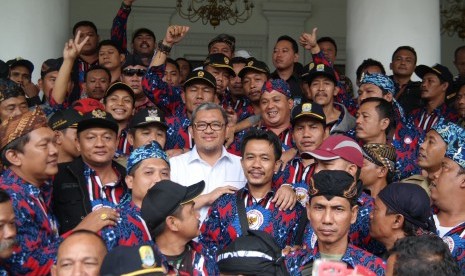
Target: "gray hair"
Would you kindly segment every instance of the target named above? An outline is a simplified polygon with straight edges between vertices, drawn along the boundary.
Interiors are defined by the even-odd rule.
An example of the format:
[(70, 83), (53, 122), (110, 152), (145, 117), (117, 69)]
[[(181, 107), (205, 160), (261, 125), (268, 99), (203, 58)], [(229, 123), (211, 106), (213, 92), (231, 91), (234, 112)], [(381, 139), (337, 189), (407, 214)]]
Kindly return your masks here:
[(228, 117), (226, 111), (219, 105), (215, 103), (209, 102), (205, 103), (203, 103), (196, 108), (195, 109), (192, 114), (192, 118), (191, 123), (195, 122), (197, 115), (198, 112), (202, 110), (219, 110), (225, 122), (225, 124), (228, 124)]

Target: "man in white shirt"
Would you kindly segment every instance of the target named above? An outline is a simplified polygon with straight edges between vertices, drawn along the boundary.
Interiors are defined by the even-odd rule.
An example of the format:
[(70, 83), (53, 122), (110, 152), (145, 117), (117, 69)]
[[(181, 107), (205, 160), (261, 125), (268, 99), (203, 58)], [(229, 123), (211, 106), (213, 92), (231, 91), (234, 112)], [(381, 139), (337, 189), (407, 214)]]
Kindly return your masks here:
[(189, 133), (193, 137), (195, 144), (192, 150), (188, 152), (170, 159), (171, 171), (171, 180), (182, 185), (186, 186), (205, 180), (205, 188), (200, 196), (195, 199), (195, 207), (200, 208), (201, 222), (205, 219), (209, 206), (219, 197), (224, 194), (228, 193), (232, 194), (238, 189), (244, 187), (246, 180), (240, 162), (240, 157), (228, 153), (223, 145), (229, 128), (228, 124), (227, 115), (222, 107), (213, 103), (204, 103), (197, 107), (192, 114), (191, 126), (189, 126)]

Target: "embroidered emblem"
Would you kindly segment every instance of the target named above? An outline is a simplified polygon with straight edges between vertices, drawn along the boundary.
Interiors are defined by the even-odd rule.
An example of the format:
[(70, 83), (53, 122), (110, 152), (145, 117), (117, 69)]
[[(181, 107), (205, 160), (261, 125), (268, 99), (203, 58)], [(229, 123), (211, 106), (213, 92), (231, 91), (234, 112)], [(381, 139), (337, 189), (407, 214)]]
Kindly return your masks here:
[(312, 104), (310, 103), (307, 103), (303, 104), (302, 108), (302, 112), (311, 112), (312, 110)]
[(151, 247), (147, 245), (146, 245), (139, 247), (139, 254), (141, 259), (142, 265), (145, 268), (151, 268), (156, 266), (155, 257), (154, 258), (154, 253)]
[(262, 213), (259, 211), (254, 209), (247, 212), (247, 218), (249, 226), (251, 230), (257, 230), (260, 228), (264, 221), (264, 217)]

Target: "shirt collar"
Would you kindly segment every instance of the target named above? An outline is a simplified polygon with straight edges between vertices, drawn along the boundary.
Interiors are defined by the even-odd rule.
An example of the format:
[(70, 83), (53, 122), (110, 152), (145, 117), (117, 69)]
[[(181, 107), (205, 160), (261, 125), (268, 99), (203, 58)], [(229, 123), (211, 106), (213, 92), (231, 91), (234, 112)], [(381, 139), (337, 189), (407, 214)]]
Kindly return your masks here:
[[(194, 146), (190, 152), (188, 153), (189, 155), (187, 161), (189, 163), (191, 163), (195, 161), (202, 162), (204, 162), (199, 155), (195, 144)], [(227, 152), (224, 146), (222, 146), (222, 153), (220, 157), (217, 161), (217, 162), (223, 159), (223, 158), (230, 162), (232, 162), (231, 157)]]

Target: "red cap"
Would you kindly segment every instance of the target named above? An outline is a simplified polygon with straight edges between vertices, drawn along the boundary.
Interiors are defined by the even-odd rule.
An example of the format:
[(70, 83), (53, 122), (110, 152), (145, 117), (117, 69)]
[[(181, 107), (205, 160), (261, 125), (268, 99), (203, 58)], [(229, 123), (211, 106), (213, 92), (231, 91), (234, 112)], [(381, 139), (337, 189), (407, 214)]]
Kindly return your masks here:
[(343, 135), (334, 135), (329, 137), (323, 141), (319, 148), (311, 152), (306, 152), (302, 153), (302, 156), (309, 155), (317, 159), (322, 160), (333, 160), (339, 158), (341, 158), (354, 164), (361, 168), (363, 165), (363, 159), (364, 161), (362, 150), (355, 140)]
[(79, 112), (83, 114), (90, 112), (97, 109), (105, 110), (105, 106), (99, 101), (95, 99), (89, 98), (84, 98), (74, 102), (72, 105), (72, 108)]

